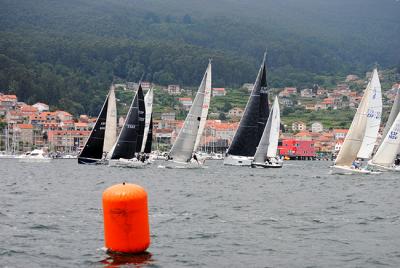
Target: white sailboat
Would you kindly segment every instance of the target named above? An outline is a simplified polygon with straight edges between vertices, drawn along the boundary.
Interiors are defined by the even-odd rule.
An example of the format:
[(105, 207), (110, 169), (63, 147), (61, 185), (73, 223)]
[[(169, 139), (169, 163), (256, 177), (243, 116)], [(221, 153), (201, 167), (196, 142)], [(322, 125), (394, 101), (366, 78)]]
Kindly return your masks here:
[(255, 82), (253, 88), (237, 130), (231, 144), (228, 149), (224, 161), (224, 165), (243, 166), (251, 166), (257, 147), (259, 143), (267, 122), (269, 113), (266, 71), (266, 52), (265, 54)]
[(372, 159), (369, 163), (370, 165), (387, 170), (396, 171), (400, 171), (400, 165), (395, 165), (396, 157), (400, 149), (400, 114), (399, 112), (395, 120), (384, 139), (376, 153)]
[(47, 163), (51, 161), (52, 159), (41, 149), (34, 149), (33, 151), (25, 153), (25, 154), (15, 157), (18, 158), (19, 162), (32, 163)]
[(167, 165), (158, 167), (177, 168), (201, 168), (204, 162), (197, 158), (198, 157), (194, 154), (203, 133), (206, 122), (209, 103), (209, 98), (211, 90), (211, 59), (207, 68), (192, 105), (181, 129), (174, 144), (173, 145), (169, 153), (167, 161)]
[(374, 149), (378, 133), (382, 110), (381, 89), (377, 69), (374, 69), (371, 79), (366, 88), (362, 99), (354, 117), (352, 123), (337, 157), (334, 166), (331, 167), (333, 174), (344, 174), (365, 173), (369, 174), (374, 172), (359, 166), (357, 159), (369, 159)]
[(400, 115), (400, 89), (397, 89), (396, 95), (391, 111), (382, 136), (383, 137), (379, 147), (377, 151), (372, 159), (368, 164), (386, 170), (400, 171), (400, 159), (398, 159), (400, 152)]
[(258, 146), (251, 167), (272, 168), (282, 168), (283, 162), (277, 155), (278, 142), (279, 138), (280, 124), (280, 112), (278, 98), (276, 97), (271, 111), (262, 136), (260, 142)]

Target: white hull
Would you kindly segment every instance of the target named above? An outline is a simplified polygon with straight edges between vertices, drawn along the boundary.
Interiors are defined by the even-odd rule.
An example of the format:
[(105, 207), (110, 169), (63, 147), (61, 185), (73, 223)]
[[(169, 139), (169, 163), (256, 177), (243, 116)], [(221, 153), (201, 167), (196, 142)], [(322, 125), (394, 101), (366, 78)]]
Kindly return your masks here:
[(18, 160), (19, 162), (28, 163), (48, 163), (53, 159), (49, 158), (19, 158)]
[(331, 174), (341, 175), (345, 175), (362, 174), (379, 174), (382, 172), (368, 170), (364, 169), (357, 169), (352, 167), (344, 166), (331, 166)]
[(280, 160), (279, 161), (271, 163), (266, 162), (264, 163), (256, 163), (254, 161), (251, 165), (252, 168), (282, 168), (283, 164), (283, 162), (284, 161)]
[(110, 167), (114, 167), (133, 168), (144, 168), (149, 165), (151, 164), (151, 162), (147, 160), (143, 162), (136, 159), (126, 159), (120, 158), (122, 159), (114, 160), (110, 160), (109, 159), (108, 164)]
[(175, 169), (200, 169), (209, 168), (203, 164), (205, 163), (201, 161), (197, 162), (192, 160), (191, 162), (186, 163), (182, 162), (178, 162), (172, 161), (168, 160), (170, 161), (166, 161), (163, 164), (158, 166), (158, 168)]
[(224, 160), (224, 165), (239, 166), (251, 166), (253, 159), (253, 157), (239, 156), (232, 155), (228, 155)]
[(377, 164), (375, 164), (370, 161), (368, 163), (369, 166), (377, 167), (376, 168), (383, 171), (389, 171), (400, 172), (400, 166), (396, 166), (394, 165), (391, 167), (382, 166)]

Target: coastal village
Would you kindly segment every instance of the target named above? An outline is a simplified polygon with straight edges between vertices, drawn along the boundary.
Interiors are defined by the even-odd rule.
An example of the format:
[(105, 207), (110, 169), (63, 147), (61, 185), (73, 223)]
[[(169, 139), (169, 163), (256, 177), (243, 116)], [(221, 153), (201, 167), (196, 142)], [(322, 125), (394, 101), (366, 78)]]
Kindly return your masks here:
[[(330, 89), (315, 85), (311, 88), (305, 88), (287, 87), (279, 89), (270, 89), (271, 95), (278, 95), (281, 108), (283, 112), (280, 139), (278, 149), (280, 155), (292, 159), (329, 159), (336, 155), (340, 149), (347, 132), (346, 128), (329, 128), (317, 120), (308, 121), (302, 120), (291, 121), (285, 120), (285, 109), (291, 109), (305, 111), (339, 110), (346, 109), (355, 111), (363, 94), (362, 90), (353, 90), (350, 85), (358, 84), (360, 88), (364, 87), (369, 74), (367, 72), (366, 79), (361, 79), (355, 75), (348, 75), (345, 81)], [(51, 152), (75, 154), (82, 149), (96, 121), (96, 117), (85, 115), (74, 116), (67, 111), (57, 110), (52, 111), (47, 104), (40, 102), (30, 104), (20, 101), (16, 95), (0, 93), (0, 125), (1, 129), (0, 144), (0, 151), (17, 154), (37, 148), (45, 148)], [(187, 112), (192, 104), (192, 98), (189, 92), (177, 85), (169, 85), (165, 87), (154, 85), (149, 82), (142, 82), (142, 87), (145, 91), (153, 87), (158, 95), (165, 95), (172, 96), (179, 103), (168, 110), (160, 110), (156, 116), (153, 125), (153, 150), (164, 152), (168, 150), (174, 142), (183, 124), (183, 120), (178, 120), (178, 115)], [(200, 144), (202, 152), (217, 153), (224, 154), (231, 142), (244, 112), (244, 108), (230, 105), (227, 111), (210, 113)], [(396, 90), (400, 87), (400, 83), (395, 83), (389, 88), (383, 90), (384, 105), (389, 106), (393, 103)], [(212, 99), (224, 99), (233, 89), (213, 88)], [(119, 90), (128, 92), (134, 90), (138, 85), (134, 83), (115, 84)], [(254, 85), (246, 83), (239, 90), (249, 93)], [(124, 120), (124, 115), (119, 115), (118, 126), (122, 127)]]

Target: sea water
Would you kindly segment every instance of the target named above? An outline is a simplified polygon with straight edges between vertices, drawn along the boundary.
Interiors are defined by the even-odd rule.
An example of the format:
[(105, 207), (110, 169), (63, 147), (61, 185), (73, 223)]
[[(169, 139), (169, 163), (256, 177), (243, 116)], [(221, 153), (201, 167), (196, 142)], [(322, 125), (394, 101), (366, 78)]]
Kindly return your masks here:
[[(243, 167), (223, 166), (222, 161), (207, 161), (208, 169), (157, 169), (158, 164), (145, 169), (122, 169), (99, 166), (78, 165), (76, 160), (55, 160), (50, 163), (20, 163), (15, 160), (0, 159), (0, 267), (108, 267), (121, 264), (158, 267), (181, 267), (188, 266), (211, 267), (375, 267), (379, 266), (400, 267), (400, 173), (385, 173), (378, 175), (329, 175), (330, 162), (308, 161), (286, 161), (282, 169), (254, 169)], [(111, 256), (104, 252), (102, 208), (101, 203), (102, 193), (107, 187), (120, 182), (137, 183), (148, 191), (151, 243), (148, 253), (133, 257)]]

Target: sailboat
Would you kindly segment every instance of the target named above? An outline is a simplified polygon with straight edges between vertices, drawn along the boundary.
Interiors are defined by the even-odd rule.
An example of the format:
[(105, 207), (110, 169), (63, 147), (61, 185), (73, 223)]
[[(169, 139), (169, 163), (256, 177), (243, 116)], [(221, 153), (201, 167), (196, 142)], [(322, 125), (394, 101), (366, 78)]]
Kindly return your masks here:
[(201, 168), (204, 162), (197, 158), (195, 154), (205, 127), (209, 106), (211, 91), (211, 60), (210, 60), (206, 71), (204, 75), (192, 105), (174, 144), (169, 152), (167, 161), (172, 164), (159, 167), (176, 168)]
[(89, 137), (86, 142), (81, 152), (78, 157), (78, 164), (92, 164), (101, 163), (104, 158), (110, 151), (115, 142), (116, 138), (117, 115), (116, 106), (115, 89), (113, 85), (110, 88), (109, 92), (103, 105), (94, 127), (91, 132)]
[(374, 69), (372, 77), (365, 90), (362, 99), (354, 117), (351, 126), (335, 161), (335, 165), (331, 167), (333, 174), (376, 173), (372, 171), (361, 167), (358, 159), (368, 159), (370, 158), (375, 146), (378, 134), (382, 111), (382, 106), (381, 87), (378, 74), (377, 69)]
[(254, 159), (251, 165), (252, 167), (273, 168), (282, 168), (283, 162), (277, 155), (278, 142), (279, 138), (280, 124), (280, 112), (278, 98), (276, 97), (271, 111), (269, 116), (262, 136), (254, 157)]
[[(145, 128), (145, 117), (146, 113), (143, 92), (141, 85), (139, 83), (139, 87), (132, 101), (123, 126), (116, 142), (114, 145), (112, 150), (109, 155), (109, 166), (127, 167), (125, 166), (136, 167), (140, 167), (144, 166), (144, 162), (141, 162), (137, 157), (141, 151)], [(133, 164), (134, 162), (138, 165)]]
[(379, 168), (385, 170), (400, 171), (400, 161), (399, 157), (400, 153), (400, 89), (397, 89), (396, 95), (390, 114), (382, 135), (382, 140), (379, 146), (377, 151), (371, 160), (368, 164)]
[[(142, 127), (140, 126), (138, 133), (139, 139), (137, 139), (137, 144), (139, 147), (140, 141), (140, 137), (143, 136), (140, 147), (140, 150), (135, 150), (137, 151), (132, 158), (128, 159), (123, 157), (119, 159), (115, 160), (110, 160), (108, 165), (112, 166), (132, 168), (142, 168), (152, 163), (152, 159), (150, 159), (149, 154), (151, 153), (152, 141), (152, 137), (153, 121), (152, 117), (153, 95), (153, 88), (149, 89), (144, 98), (144, 111), (145, 117), (144, 122), (143, 135), (142, 132)], [(139, 114), (142, 108), (139, 104)], [(141, 98), (141, 94), (139, 91), (139, 99)], [(139, 125), (141, 126), (141, 121), (139, 121)], [(140, 116), (138, 120), (142, 120)]]
[(255, 152), (259, 143), (265, 127), (265, 125), (268, 119), (269, 111), (267, 86), (266, 71), (266, 54), (265, 52), (264, 57), (251, 93), (237, 131), (230, 146), (227, 151), (227, 155), (224, 160), (224, 165), (247, 166), (251, 166)]

